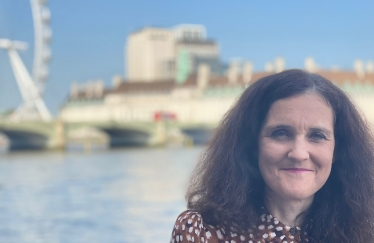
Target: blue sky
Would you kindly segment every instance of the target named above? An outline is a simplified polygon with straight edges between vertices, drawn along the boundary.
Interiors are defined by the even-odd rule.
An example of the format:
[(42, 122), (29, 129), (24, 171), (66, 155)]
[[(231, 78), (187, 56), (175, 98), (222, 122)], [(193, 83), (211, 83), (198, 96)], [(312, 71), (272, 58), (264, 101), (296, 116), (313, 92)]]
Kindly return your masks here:
[[(49, 5), (52, 16), (51, 26), (53, 30), (51, 76), (48, 82), (45, 97), (47, 105), (55, 115), (68, 94), (71, 82), (83, 83), (93, 79), (103, 79), (108, 86), (113, 75), (125, 75), (124, 47), (128, 33), (145, 26), (171, 27), (182, 23), (201, 24), (206, 26), (209, 37), (216, 40), (220, 46), (222, 60), (227, 61), (237, 58), (252, 61), (256, 70), (263, 70), (265, 63), (280, 55), (286, 59), (286, 68), (302, 68), (306, 56), (313, 56), (319, 65), (327, 69), (335, 65), (343, 69), (352, 69), (354, 60), (359, 58), (365, 61), (374, 60), (374, 0), (350, 1), (323, 1), (319, 0), (309, 1), (292, 0), (280, 1), (203, 1), (199, 0), (177, 1), (113, 0), (109, 1), (89, 0), (50, 0)], [(27, 67), (31, 70), (33, 55), (33, 25), (29, 0), (0, 0), (0, 38), (8, 38), (25, 41), (30, 44), (30, 49), (21, 55)], [(4, 50), (0, 50), (0, 111), (17, 107), (22, 101), (12, 72), (7, 54)]]

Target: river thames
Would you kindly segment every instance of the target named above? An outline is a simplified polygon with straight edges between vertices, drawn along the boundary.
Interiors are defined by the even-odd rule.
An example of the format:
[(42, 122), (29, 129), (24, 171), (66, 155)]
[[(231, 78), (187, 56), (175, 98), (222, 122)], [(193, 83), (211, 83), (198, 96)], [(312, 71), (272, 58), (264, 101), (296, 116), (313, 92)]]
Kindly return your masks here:
[(138, 148), (115, 150), (99, 149), (88, 153), (78, 150), (71, 150), (65, 153), (54, 152), (12, 153), (0, 153), (0, 242), (13, 243), (82, 243), (169, 242), (174, 222), (178, 214), (186, 209), (186, 203), (184, 199), (189, 177), (204, 147), (184, 148)]

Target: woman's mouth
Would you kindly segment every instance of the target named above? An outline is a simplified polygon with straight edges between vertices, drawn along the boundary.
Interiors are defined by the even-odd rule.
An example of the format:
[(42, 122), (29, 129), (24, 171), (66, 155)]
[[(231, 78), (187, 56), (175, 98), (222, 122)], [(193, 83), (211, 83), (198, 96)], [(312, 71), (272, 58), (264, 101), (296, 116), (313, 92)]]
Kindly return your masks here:
[(283, 168), (285, 169), (281, 169), (290, 173), (302, 174), (301, 173), (311, 172), (312, 170), (304, 168)]

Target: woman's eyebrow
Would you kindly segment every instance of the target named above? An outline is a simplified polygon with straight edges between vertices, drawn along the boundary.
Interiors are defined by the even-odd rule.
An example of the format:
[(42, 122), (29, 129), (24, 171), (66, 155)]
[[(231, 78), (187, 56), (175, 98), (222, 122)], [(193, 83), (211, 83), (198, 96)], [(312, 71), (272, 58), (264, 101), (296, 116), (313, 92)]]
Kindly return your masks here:
[(314, 132), (321, 132), (326, 134), (327, 135), (332, 135), (333, 133), (332, 131), (323, 127), (313, 127), (309, 129), (311, 130), (309, 131)]
[(264, 130), (268, 130), (266, 131), (271, 130), (280, 129), (293, 130), (293, 127), (289, 125), (281, 124), (277, 124), (279, 125), (274, 125), (266, 126), (265, 125)]
[[(295, 130), (292, 126), (284, 124), (276, 124), (278, 125), (273, 125), (265, 126), (264, 129), (266, 131), (271, 131), (277, 129), (281, 129), (292, 130), (290, 131)], [(332, 135), (333, 133), (334, 132), (326, 128), (322, 127), (313, 127), (309, 129), (312, 132), (321, 132), (327, 135)]]

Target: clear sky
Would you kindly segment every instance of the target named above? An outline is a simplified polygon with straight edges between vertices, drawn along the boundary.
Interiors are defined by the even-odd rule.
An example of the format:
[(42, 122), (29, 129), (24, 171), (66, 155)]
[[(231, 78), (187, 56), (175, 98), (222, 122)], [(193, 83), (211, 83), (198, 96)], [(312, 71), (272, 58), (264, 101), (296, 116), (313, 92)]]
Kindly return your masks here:
[[(354, 60), (359, 58), (365, 61), (374, 60), (374, 0), (351, 1), (345, 0), (321, 0), (305, 1), (295, 0), (273, 1), (246, 1), (232, 0), (228, 1), (198, 0), (178, 1), (146, 0), (49, 0), (49, 5), (52, 16), (51, 26), (53, 31), (51, 73), (45, 95), (46, 104), (55, 115), (67, 96), (72, 82), (84, 83), (89, 80), (102, 79), (109, 86), (113, 75), (125, 75), (124, 47), (128, 33), (145, 26), (171, 27), (184, 23), (206, 25), (208, 37), (216, 40), (220, 45), (222, 61), (227, 61), (238, 58), (252, 61), (256, 70), (263, 70), (265, 63), (283, 55), (286, 61), (286, 68), (301, 68), (304, 64), (304, 59), (308, 56), (314, 57), (317, 63), (324, 68), (331, 68), (334, 64), (343, 69), (352, 69)], [(25, 41), (30, 44), (30, 49), (21, 55), (27, 67), (31, 70), (33, 55), (33, 24), (29, 0), (0, 0), (0, 38), (7, 38)], [(0, 111), (17, 107), (22, 101), (10, 65), (6, 51), (0, 49)]]

